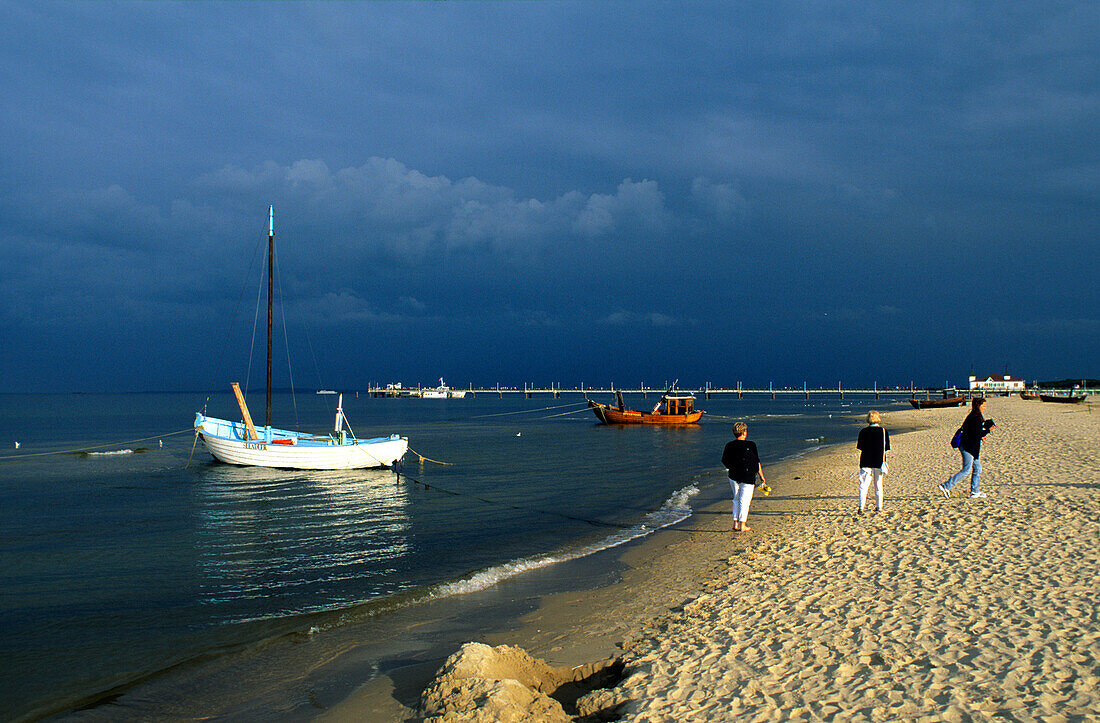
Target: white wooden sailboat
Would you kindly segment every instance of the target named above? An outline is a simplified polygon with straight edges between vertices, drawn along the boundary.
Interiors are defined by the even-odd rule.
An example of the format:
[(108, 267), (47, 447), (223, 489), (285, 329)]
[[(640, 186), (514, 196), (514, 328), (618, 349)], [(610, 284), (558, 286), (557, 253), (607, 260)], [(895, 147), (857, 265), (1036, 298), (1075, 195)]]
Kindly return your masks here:
[(237, 382), (231, 384), (244, 421), (236, 422), (207, 416), (202, 412), (196, 413), (195, 427), (197, 435), (215, 458), (228, 464), (277, 468), (331, 470), (390, 466), (403, 457), (408, 447), (408, 439), (395, 434), (385, 437), (359, 440), (346, 429), (341, 396), (339, 395), (333, 432), (326, 434), (313, 434), (275, 428), (270, 423), (271, 412), (272, 282), (274, 246), (273, 208), (269, 208), (268, 287), (267, 397), (266, 425), (257, 429), (254, 425), (243, 395)]

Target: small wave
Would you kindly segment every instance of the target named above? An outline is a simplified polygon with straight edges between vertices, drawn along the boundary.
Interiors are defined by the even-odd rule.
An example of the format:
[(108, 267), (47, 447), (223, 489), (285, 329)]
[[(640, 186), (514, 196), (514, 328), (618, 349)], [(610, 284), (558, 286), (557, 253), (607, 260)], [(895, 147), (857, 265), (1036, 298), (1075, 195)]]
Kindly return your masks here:
[[(334, 628), (362, 615), (374, 615), (447, 597), (479, 591), (524, 572), (580, 558), (624, 544), (689, 518), (693, 514), (687, 503), (701, 490), (692, 483), (673, 493), (660, 508), (646, 515), (642, 521), (587, 545), (555, 554), (534, 555), (487, 568), (453, 582), (438, 584), (424, 591), (404, 590), (386, 598), (357, 602), (348, 601), (349, 609), (359, 608), (360, 614), (320, 623), (310, 622), (322, 631)], [(233, 618), (231, 622), (242, 623), (269, 621), (285, 617), (334, 612), (333, 604), (327, 603), (294, 610), (280, 610), (259, 615)], [(207, 599), (212, 602), (222, 602), (233, 599), (233, 595), (218, 597), (212, 595)], [(246, 593), (235, 597), (250, 598), (251, 594)]]
[(116, 450), (99, 452), (86, 452), (82, 454), (85, 456), (112, 456), (133, 454), (135, 450), (129, 449)]
[(437, 587), (429, 594), (429, 598), (439, 598), (478, 591), (525, 572), (558, 563), (576, 559), (619, 546), (686, 519), (692, 514), (688, 501), (700, 491), (693, 483), (677, 491), (657, 510), (648, 514), (642, 521), (590, 544), (557, 554), (530, 556), (491, 567), (457, 581), (443, 584)]

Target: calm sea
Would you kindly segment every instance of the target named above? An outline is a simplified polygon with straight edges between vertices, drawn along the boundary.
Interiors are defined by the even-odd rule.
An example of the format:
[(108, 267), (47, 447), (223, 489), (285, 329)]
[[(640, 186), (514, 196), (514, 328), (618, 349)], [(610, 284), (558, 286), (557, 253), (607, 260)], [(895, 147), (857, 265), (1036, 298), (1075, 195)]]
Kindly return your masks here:
[[(293, 646), (301, 637), (401, 615), (407, 621), (439, 602), (507, 583), (508, 579), (629, 541), (690, 516), (692, 500), (728, 493), (718, 461), (733, 419), (745, 419), (766, 463), (826, 444), (853, 441), (859, 426), (853, 416), (895, 403), (835, 395), (785, 399), (716, 397), (696, 404), (709, 412), (701, 425), (689, 428), (600, 427), (577, 395), (534, 398), (485, 396), (451, 400), (344, 398), (346, 415), (360, 438), (402, 433), (416, 452), (447, 466), (407, 456), (400, 474), (387, 470), (304, 472), (241, 468), (215, 463), (189, 431), (203, 394), (131, 394), (127, 395), (0, 395), (0, 650), (0, 709), (14, 719), (86, 710), (108, 717), (195, 713), (178, 699), (201, 700), (202, 692), (184, 688), (204, 678), (234, 675), (231, 656), (268, 646)], [(276, 395), (273, 418), (276, 425), (325, 430), (334, 417), (335, 396)], [(240, 701), (204, 700), (202, 715), (232, 717)], [(218, 394), (207, 403), (214, 416), (236, 417), (230, 396)], [(157, 684), (182, 670), (194, 671), (184, 684)], [(638, 396), (627, 404), (642, 409), (656, 401)]]

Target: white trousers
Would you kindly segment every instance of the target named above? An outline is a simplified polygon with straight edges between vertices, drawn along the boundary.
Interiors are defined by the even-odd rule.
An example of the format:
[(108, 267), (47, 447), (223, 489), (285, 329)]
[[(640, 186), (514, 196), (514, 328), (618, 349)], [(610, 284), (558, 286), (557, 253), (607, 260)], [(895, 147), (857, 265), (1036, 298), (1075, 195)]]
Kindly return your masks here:
[(881, 468), (860, 468), (859, 475), (859, 509), (863, 509), (865, 505), (869, 487), (873, 478), (875, 485), (876, 496), (877, 502), (877, 509), (881, 510), (883, 506), (883, 491), (882, 480), (883, 476)]
[(746, 522), (755, 485), (751, 484), (739, 483), (730, 479), (730, 483), (733, 494), (733, 517), (735, 521)]

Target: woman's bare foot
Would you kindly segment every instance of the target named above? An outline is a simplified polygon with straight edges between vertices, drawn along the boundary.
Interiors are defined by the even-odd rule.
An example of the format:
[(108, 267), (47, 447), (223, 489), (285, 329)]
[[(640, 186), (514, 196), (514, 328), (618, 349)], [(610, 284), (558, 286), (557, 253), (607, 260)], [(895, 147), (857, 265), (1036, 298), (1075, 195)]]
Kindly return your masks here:
[(744, 532), (752, 532), (753, 530), (752, 528), (743, 525), (740, 529), (739, 531)]

